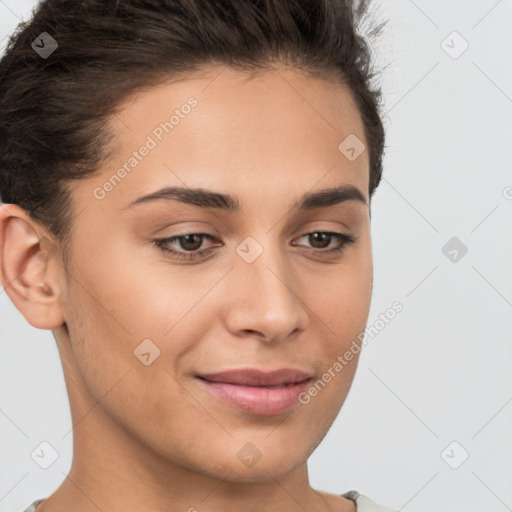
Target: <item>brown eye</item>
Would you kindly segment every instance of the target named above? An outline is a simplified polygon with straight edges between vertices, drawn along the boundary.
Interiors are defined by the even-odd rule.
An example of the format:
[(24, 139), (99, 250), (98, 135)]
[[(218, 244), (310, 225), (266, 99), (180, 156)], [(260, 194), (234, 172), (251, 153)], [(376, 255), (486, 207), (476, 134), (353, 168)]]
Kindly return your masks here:
[(163, 251), (179, 258), (191, 260), (194, 259), (198, 259), (210, 253), (215, 249), (211, 247), (199, 250), (202, 246), (205, 238), (212, 240), (214, 240), (214, 237), (205, 233), (187, 233), (187, 234), (161, 239), (154, 240), (154, 243)]
[(312, 233), (308, 234), (309, 240), (313, 247), (319, 249), (323, 249), (329, 246), (330, 242), (332, 239), (332, 235), (329, 233), (319, 232), (315, 232), (317, 233)]
[[(307, 237), (307, 241), (312, 245), (305, 247), (310, 249), (314, 252), (330, 254), (343, 251), (346, 246), (355, 242), (357, 238), (352, 236), (341, 233), (331, 232), (313, 232), (305, 234), (298, 239)], [(326, 250), (333, 240), (338, 242), (338, 245)]]
[(193, 251), (198, 250), (201, 246), (203, 242), (202, 235), (198, 234), (191, 234), (183, 236), (177, 238), (182, 249), (189, 251)]

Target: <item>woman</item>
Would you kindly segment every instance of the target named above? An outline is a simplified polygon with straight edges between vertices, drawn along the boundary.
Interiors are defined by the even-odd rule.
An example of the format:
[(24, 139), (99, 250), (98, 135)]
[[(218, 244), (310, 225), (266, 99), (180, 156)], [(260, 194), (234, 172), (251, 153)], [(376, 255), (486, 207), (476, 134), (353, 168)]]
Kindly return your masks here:
[[(35, 500), (25, 512), (143, 511), (389, 511), (355, 490), (336, 495), (316, 490), (309, 485), (307, 460), (329, 430), (344, 402), (354, 377), (371, 300), (373, 274), (370, 231), (370, 200), (381, 178), (384, 133), (379, 113), (380, 90), (372, 89), (369, 47), (356, 28), (369, 6), (338, 0), (173, 0), (91, 1), (47, 0), (40, 4), (32, 20), (13, 34), (0, 65), (0, 106), (1, 278), (11, 300), (32, 326), (53, 331), (63, 366), (73, 422), (73, 463), (66, 478), (50, 497)], [(45, 446), (38, 456), (47, 457), (51, 447)]]

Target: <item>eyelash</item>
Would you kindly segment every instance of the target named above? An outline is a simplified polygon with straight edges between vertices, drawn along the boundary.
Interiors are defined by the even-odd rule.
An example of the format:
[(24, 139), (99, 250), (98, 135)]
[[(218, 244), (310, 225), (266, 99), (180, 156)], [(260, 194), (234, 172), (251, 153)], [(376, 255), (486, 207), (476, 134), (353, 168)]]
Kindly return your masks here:
[[(163, 253), (170, 253), (178, 258), (186, 260), (197, 260), (211, 253), (215, 248), (215, 247), (183, 253), (169, 249), (166, 245), (170, 243), (184, 238), (187, 236), (198, 236), (212, 240), (215, 238), (207, 233), (186, 233), (186, 234), (160, 239), (154, 240), (155, 245), (160, 248)], [(330, 255), (342, 253), (348, 245), (353, 244), (357, 239), (357, 237), (341, 233), (333, 232), (314, 231), (303, 234), (300, 238), (310, 235), (317, 234), (325, 234), (337, 239), (342, 243), (340, 247), (326, 250), (324, 249), (312, 249), (307, 252), (312, 252), (316, 254)]]

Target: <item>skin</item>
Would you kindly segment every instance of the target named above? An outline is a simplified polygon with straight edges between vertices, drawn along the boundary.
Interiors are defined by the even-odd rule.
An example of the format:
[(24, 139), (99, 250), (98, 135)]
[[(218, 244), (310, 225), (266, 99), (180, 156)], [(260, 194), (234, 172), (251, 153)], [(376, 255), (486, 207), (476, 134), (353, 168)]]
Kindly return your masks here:
[[(72, 184), (72, 209), (77, 215), (73, 225), (69, 266), (64, 265), (61, 248), (48, 232), (16, 205), (3, 205), (0, 215), (1, 279), (10, 299), (33, 327), (52, 330), (58, 346), (70, 402), (74, 454), (71, 469), (61, 486), (38, 507), (38, 512), (135, 511), (350, 511), (356, 510), (353, 501), (311, 488), (306, 461), (326, 434), (348, 395), (357, 365), (357, 355), (309, 402), (277, 415), (259, 416), (225, 404), (202, 388), (194, 374), (242, 367), (299, 368), (320, 378), (366, 327), (370, 305), (373, 275), (368, 192), (369, 170), (368, 151), (352, 162), (337, 147), (351, 133), (365, 141), (361, 117), (347, 87), (282, 66), (253, 75), (218, 66), (180, 80), (141, 91), (122, 106), (111, 124), (116, 134), (116, 151), (96, 176)], [(151, 201), (127, 208), (134, 199), (166, 186), (199, 187), (237, 196), (243, 208), (238, 212), (202, 208), (170, 200)], [(193, 95), (199, 104), (119, 183), (101, 201), (93, 195), (171, 113)], [(154, 239), (182, 235), (187, 230), (214, 235), (199, 248), (214, 247), (210, 256), (190, 262), (161, 251)], [(353, 200), (300, 213), (295, 207), (303, 193), (350, 184), (361, 190), (367, 204)], [(326, 256), (325, 250), (339, 246), (337, 239), (316, 245), (307, 232), (338, 232), (358, 237), (340, 253)], [(149, 367), (134, 357), (134, 349), (147, 337), (162, 351)], [(263, 247), (262, 255), (249, 264), (234, 250), (249, 235)], [(252, 468), (241, 463), (236, 453), (250, 441), (263, 456)], [(183, 253), (187, 248), (175, 241), (170, 248)]]

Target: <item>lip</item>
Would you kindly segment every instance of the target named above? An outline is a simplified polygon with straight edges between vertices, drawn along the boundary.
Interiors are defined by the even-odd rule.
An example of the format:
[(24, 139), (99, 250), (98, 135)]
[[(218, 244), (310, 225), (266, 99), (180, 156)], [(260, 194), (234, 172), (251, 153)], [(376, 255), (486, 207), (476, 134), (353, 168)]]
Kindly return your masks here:
[(270, 371), (253, 368), (244, 368), (225, 371), (216, 373), (195, 375), (199, 382), (210, 392), (223, 402), (250, 413), (261, 415), (273, 415), (283, 413), (298, 404), (298, 396), (309, 384), (313, 377), (308, 373), (296, 369), (286, 368)]

